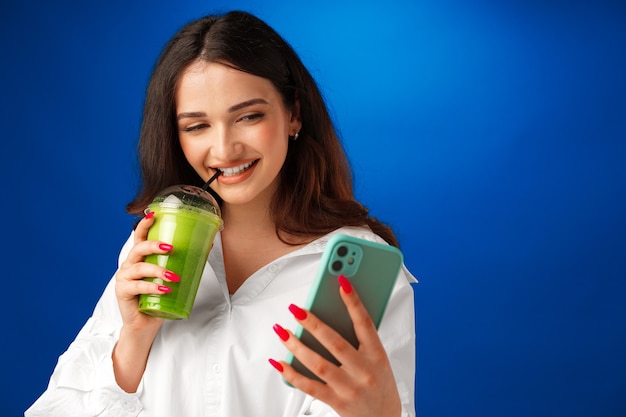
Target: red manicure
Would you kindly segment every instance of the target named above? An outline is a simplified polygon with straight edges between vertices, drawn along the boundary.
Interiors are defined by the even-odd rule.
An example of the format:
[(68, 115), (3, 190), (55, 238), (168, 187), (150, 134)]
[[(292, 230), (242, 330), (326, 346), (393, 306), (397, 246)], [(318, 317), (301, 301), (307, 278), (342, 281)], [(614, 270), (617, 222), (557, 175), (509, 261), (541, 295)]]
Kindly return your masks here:
[(164, 243), (160, 243), (159, 246), (160, 249), (164, 251), (171, 251), (173, 248), (174, 247), (170, 244)]
[(293, 304), (292, 303), (289, 307), (289, 311), (293, 314), (295, 318), (299, 320), (303, 320), (306, 319), (307, 315), (306, 311)]
[(288, 332), (282, 327), (278, 324), (274, 324), (273, 328), (275, 332), (280, 338), (283, 342), (284, 341), (288, 340), (290, 336)]
[(150, 218), (154, 217), (155, 212), (150, 212), (146, 214), (145, 219), (152, 219)]
[(346, 294), (350, 294), (352, 291), (352, 285), (344, 275), (340, 275), (339, 274), (338, 279), (339, 284), (343, 290)]
[(171, 287), (170, 289), (169, 287), (160, 285), (160, 286), (157, 287), (157, 288), (159, 291), (167, 293), (171, 291)]
[(284, 370), (282, 365), (278, 362), (273, 359), (269, 358), (271, 359), (268, 360), (271, 365), (278, 371), (282, 373), (283, 371)]
[(169, 280), (173, 282), (178, 282), (180, 281), (180, 277), (176, 274), (170, 271), (165, 271), (164, 274), (165, 277)]

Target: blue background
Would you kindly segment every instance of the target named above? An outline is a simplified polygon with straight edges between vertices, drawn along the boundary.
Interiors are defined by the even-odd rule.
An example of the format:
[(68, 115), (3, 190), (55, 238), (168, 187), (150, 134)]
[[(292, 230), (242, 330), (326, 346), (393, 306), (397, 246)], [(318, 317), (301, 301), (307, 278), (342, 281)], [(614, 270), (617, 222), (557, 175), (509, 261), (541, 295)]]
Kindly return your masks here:
[(307, 6), (291, 1), (163, 1), (52, 2), (38, 1), (4, 1), (0, 10), (0, 67), (1, 189), (3, 334), (1, 344), (0, 416), (18, 416), (44, 390), (57, 358), (75, 337), (116, 268), (117, 254), (135, 220), (123, 212), (138, 183), (134, 152), (147, 79), (162, 45), (181, 25), (208, 12), (240, 7), (258, 14), (289, 40), (313, 73), (328, 100), (354, 168), (357, 193), (373, 214), (395, 226), (409, 267), (421, 281), (415, 290), (418, 333), (417, 405), (420, 416), (626, 416), (626, 5), (608, 1), (316, 1)]

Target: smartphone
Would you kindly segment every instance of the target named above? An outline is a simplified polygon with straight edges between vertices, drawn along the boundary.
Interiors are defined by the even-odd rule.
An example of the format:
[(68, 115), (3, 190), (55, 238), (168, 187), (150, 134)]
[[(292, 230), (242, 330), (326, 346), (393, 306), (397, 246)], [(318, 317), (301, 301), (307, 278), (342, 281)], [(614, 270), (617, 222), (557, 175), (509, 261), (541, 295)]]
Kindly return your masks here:
[[(355, 334), (352, 321), (340, 296), (337, 277), (342, 274), (348, 279), (361, 299), (376, 327), (378, 329), (396, 280), (403, 263), (403, 256), (400, 250), (395, 247), (338, 233), (330, 238), (321, 259), (316, 276), (308, 297), (303, 307), (310, 311), (339, 333), (354, 346), (358, 348), (358, 341)], [(300, 325), (293, 334), (307, 346), (336, 365), (340, 365), (336, 358), (319, 342)], [(289, 352), (285, 361), (302, 374), (312, 379), (322, 380), (309, 370)]]

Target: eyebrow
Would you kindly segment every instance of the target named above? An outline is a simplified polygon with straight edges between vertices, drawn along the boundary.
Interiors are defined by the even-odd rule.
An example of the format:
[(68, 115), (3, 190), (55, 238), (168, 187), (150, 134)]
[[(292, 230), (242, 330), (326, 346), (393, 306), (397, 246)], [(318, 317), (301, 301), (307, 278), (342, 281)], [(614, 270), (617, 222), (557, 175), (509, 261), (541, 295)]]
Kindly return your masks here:
[(185, 118), (189, 118), (206, 117), (206, 113), (202, 112), (185, 112), (177, 115), (177, 120), (180, 120)]
[(248, 100), (235, 105), (234, 105), (228, 109), (228, 112), (233, 112), (255, 104), (267, 104), (269, 103), (265, 100), (261, 98), (253, 98), (255, 99)]
[[(231, 113), (244, 108), (250, 106), (257, 104), (268, 104), (268, 102), (261, 98), (256, 98), (249, 100), (245, 101), (232, 106), (228, 110), (228, 112)], [(204, 112), (185, 112), (177, 114), (177, 121), (186, 118), (190, 118), (205, 117), (208, 115)]]

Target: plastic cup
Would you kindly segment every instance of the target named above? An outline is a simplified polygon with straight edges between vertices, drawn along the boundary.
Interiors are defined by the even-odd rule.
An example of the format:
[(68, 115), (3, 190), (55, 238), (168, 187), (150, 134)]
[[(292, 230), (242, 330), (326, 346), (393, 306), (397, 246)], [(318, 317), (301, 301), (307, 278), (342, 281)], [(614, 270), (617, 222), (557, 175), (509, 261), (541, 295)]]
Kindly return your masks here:
[(156, 240), (171, 244), (174, 249), (166, 254), (153, 254), (146, 257), (145, 262), (156, 264), (176, 274), (181, 278), (180, 282), (171, 282), (158, 278), (144, 278), (144, 280), (166, 285), (171, 288), (170, 292), (161, 295), (143, 294), (139, 296), (139, 310), (147, 315), (173, 320), (189, 318), (207, 259), (216, 234), (222, 227), (223, 223), (218, 203), (208, 192), (198, 187), (186, 185), (176, 185), (162, 191), (147, 208), (145, 212), (154, 212), (154, 222), (148, 233), (148, 240)]

